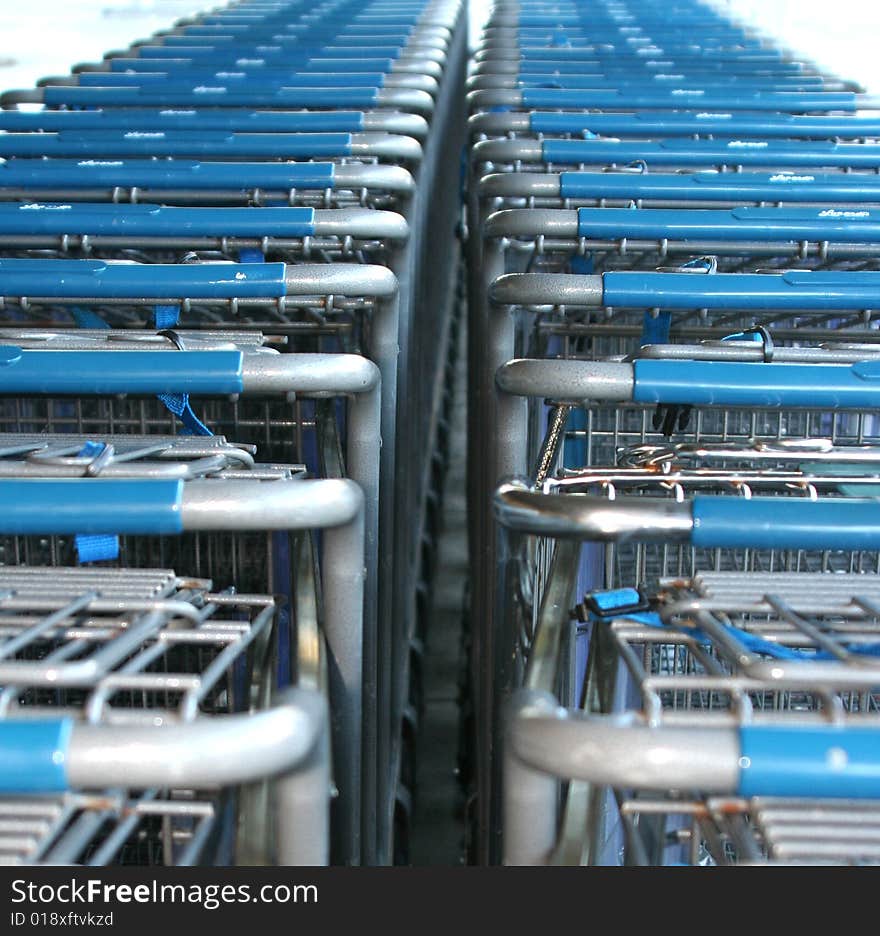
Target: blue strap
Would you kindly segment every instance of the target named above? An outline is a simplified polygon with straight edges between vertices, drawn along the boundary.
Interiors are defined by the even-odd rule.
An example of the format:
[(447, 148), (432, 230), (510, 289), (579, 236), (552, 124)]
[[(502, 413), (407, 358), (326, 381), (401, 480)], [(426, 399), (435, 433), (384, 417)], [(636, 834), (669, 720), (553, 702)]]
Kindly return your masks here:
[[(592, 599), (593, 607), (598, 609), (600, 613), (590, 612), (590, 618), (595, 621), (605, 621), (613, 618), (629, 620), (652, 627), (671, 629), (686, 634), (705, 647), (711, 646), (712, 641), (700, 628), (676, 626), (672, 628), (655, 612), (629, 612), (617, 613), (614, 609), (631, 605), (633, 594), (639, 594), (633, 589), (620, 589), (602, 592), (592, 592), (588, 597)], [(786, 647), (730, 625), (724, 625), (724, 629), (748, 651), (774, 659), (789, 660), (825, 660), (836, 659), (826, 651), (814, 651), (810, 649), (796, 650)], [(846, 647), (848, 653), (864, 656), (880, 656), (880, 643)]]
[(569, 265), (571, 274), (584, 275), (588, 275), (593, 273), (594, 266), (592, 255), (583, 256), (580, 254), (575, 254), (570, 258)]
[(157, 395), (157, 399), (174, 415), (180, 419), (184, 427), (180, 434), (185, 435), (212, 436), (213, 432), (196, 416), (191, 406), (188, 393), (166, 393)]
[(647, 345), (665, 344), (669, 343), (671, 323), (671, 311), (661, 311), (655, 314), (645, 311), (643, 321), (643, 327), (640, 342), (642, 346)]
[(265, 255), (259, 248), (242, 248), (239, 252), (239, 263), (265, 263)]
[(156, 305), (154, 308), (154, 323), (157, 330), (162, 330), (175, 327), (179, 323), (180, 313), (180, 307), (177, 305)]
[(77, 327), (88, 329), (107, 329), (110, 327), (101, 317), (91, 310), (75, 306), (70, 310)]
[[(156, 395), (160, 402), (174, 415), (180, 419), (184, 426), (181, 435), (212, 436), (212, 432), (194, 413), (187, 393), (178, 394), (167, 393)], [(156, 305), (153, 309), (157, 331), (173, 327), (179, 320), (180, 309), (178, 305)], [(77, 326), (81, 328), (94, 328), (107, 329), (111, 326), (90, 310), (74, 307), (72, 310)], [(77, 541), (77, 548), (81, 562), (100, 561), (96, 558), (85, 559)], [(87, 455), (99, 453), (83, 451), (79, 454)], [(87, 554), (90, 548), (86, 543), (85, 547)], [(262, 258), (261, 252), (252, 250), (251, 253), (259, 253)], [(116, 556), (110, 556), (106, 558), (116, 558)]]
[[(115, 560), (119, 558), (120, 548), (119, 536), (110, 534), (76, 534), (73, 540), (79, 563), (84, 564), (94, 562)], [(85, 443), (78, 453), (78, 457), (86, 457), (93, 458), (101, 454), (106, 447), (105, 443), (93, 442), (89, 441)]]

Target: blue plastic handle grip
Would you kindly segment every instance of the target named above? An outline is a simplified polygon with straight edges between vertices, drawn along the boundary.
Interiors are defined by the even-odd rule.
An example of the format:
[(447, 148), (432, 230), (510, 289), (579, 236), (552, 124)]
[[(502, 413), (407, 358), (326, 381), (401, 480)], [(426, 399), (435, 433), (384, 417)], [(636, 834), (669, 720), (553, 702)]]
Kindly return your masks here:
[(0, 289), (5, 296), (29, 296), (108, 299), (130, 298), (183, 299), (279, 298), (285, 296), (285, 263), (238, 264), (216, 263), (190, 264), (155, 264), (107, 263), (103, 261), (0, 258)]
[(273, 56), (249, 57), (233, 55), (228, 57), (225, 63), (206, 62), (202, 57), (176, 58), (123, 58), (113, 59), (109, 62), (112, 72), (131, 72), (141, 73), (166, 72), (174, 74), (199, 70), (216, 72), (220, 68), (227, 70), (243, 69), (252, 72), (271, 71), (292, 74), (298, 69), (304, 72), (336, 73), (369, 72), (386, 74), (393, 69), (394, 60), (376, 57), (361, 59), (319, 57), (307, 58), (292, 54), (283, 58)]
[(0, 720), (0, 794), (16, 793), (39, 794), (66, 792), (68, 788), (66, 762), (73, 722), (71, 718), (44, 720)]
[(521, 94), (522, 106), (526, 109), (549, 107), (580, 108), (603, 107), (643, 108), (660, 107), (688, 107), (787, 112), (837, 111), (854, 112), (857, 108), (857, 96), (848, 92), (825, 92), (819, 93), (803, 92), (704, 92), (699, 89), (672, 89), (665, 91), (627, 93), (609, 90), (585, 91), (558, 89), (524, 89)]
[(620, 272), (612, 271), (603, 275), (603, 303), (608, 306), (622, 308), (701, 309), (763, 309), (782, 310), (865, 309), (880, 307), (880, 272), (820, 271), (790, 271), (781, 275), (749, 274), (723, 274), (699, 275), (687, 273)]
[(314, 162), (291, 163), (251, 162), (204, 162), (180, 160), (90, 159), (79, 160), (18, 158), (0, 164), (0, 187), (36, 190), (56, 190), (64, 188), (92, 188), (137, 187), (142, 190), (156, 188), (242, 191), (248, 189), (325, 189), (334, 187), (334, 164)]
[(781, 727), (765, 725), (751, 725), (740, 728), (741, 757), (740, 762), (739, 794), (746, 797), (756, 796), (854, 798), (880, 798), (880, 733), (876, 728), (826, 725)]
[(723, 202), (750, 201), (857, 203), (880, 201), (880, 179), (862, 174), (791, 172), (767, 173), (726, 173), (706, 172), (684, 173), (646, 173), (562, 172), (559, 177), (560, 197), (577, 198), (659, 199), (677, 201)]
[(0, 484), (0, 531), (6, 535), (117, 534), (159, 535), (180, 534), (183, 529), (181, 510), (184, 482), (179, 479), (1, 479)]
[(288, 88), (332, 88), (352, 84), (362, 87), (384, 87), (385, 75), (361, 70), (343, 78), (339, 75), (314, 72), (308, 73), (266, 71), (251, 73), (229, 70), (221, 71), (200, 69), (172, 73), (84, 73), (79, 76), (79, 86), (84, 87), (135, 87), (148, 89), (155, 88), (174, 93), (186, 92), (198, 85), (222, 85), (232, 90), (245, 92), (255, 91), (263, 93)]
[[(555, 89), (580, 90), (616, 89), (622, 92), (651, 94), (673, 84), (669, 79), (674, 76), (655, 75), (637, 79), (608, 75), (575, 74), (561, 75), (534, 73), (520, 73), (515, 79), (517, 87), (521, 89)], [(749, 93), (765, 90), (784, 90), (790, 92), (807, 92), (821, 90), (822, 84), (820, 80), (811, 81), (796, 77), (783, 81), (777, 78), (757, 79), (738, 78), (734, 77), (711, 79), (676, 76), (675, 86), (679, 93), (683, 90), (693, 90), (708, 93), (732, 92)]]
[(530, 118), (530, 129), (536, 133), (580, 133), (586, 130), (603, 134), (670, 137), (693, 133), (711, 134), (716, 137), (799, 138), (823, 139), (872, 137), (880, 133), (880, 120), (854, 116), (750, 115), (733, 112), (698, 111), (694, 112), (669, 112), (622, 114), (543, 112), (533, 113)]
[(278, 107), (337, 107), (355, 108), (372, 107), (378, 102), (377, 88), (286, 88), (263, 91), (237, 91), (221, 86), (197, 85), (187, 91), (176, 92), (151, 89), (116, 87), (74, 87), (60, 86), (46, 87), (43, 91), (44, 103), (49, 106), (131, 106)]
[[(237, 56), (263, 55), (273, 51), (283, 52), (308, 58), (321, 56), (358, 58), (377, 57), (398, 59), (404, 47), (404, 43), (383, 35), (379, 40), (383, 45), (348, 45), (340, 41), (336, 44), (318, 42), (310, 44), (294, 34), (286, 35), (280, 33), (269, 37), (245, 41), (229, 36), (202, 37), (181, 35), (163, 37), (163, 43), (173, 58), (181, 55), (192, 56), (199, 47), (204, 49), (203, 60), (212, 60), (219, 56), (226, 57), (232, 52)], [(358, 42), (363, 43), (364, 39), (359, 37)]]
[(688, 144), (666, 141), (649, 143), (606, 139), (568, 140), (551, 139), (542, 142), (542, 161), (563, 164), (580, 163), (598, 165), (644, 161), (651, 167), (705, 167), (731, 165), (783, 168), (806, 168), (851, 167), (874, 168), (880, 166), (880, 147), (870, 144), (813, 142), (809, 143), (757, 140), (712, 141), (696, 140)]
[(241, 352), (229, 350), (156, 352), (131, 350), (93, 351), (63, 350), (55, 351), (27, 350), (11, 345), (0, 345), (0, 394), (66, 394), (85, 395), (185, 393), (215, 395), (237, 395), (243, 391), (243, 360)]
[(698, 548), (802, 549), (855, 551), (880, 549), (880, 499), (850, 498), (834, 498), (812, 501), (805, 497), (759, 497), (749, 498), (698, 495), (692, 501), (693, 527), (690, 541)]
[(314, 209), (299, 207), (231, 208), (186, 208), (135, 204), (131, 205), (29, 203), (25, 204), (0, 204), (0, 235), (55, 235), (72, 234), (116, 236), (180, 238), (193, 237), (237, 237), (248, 238), (281, 237), (297, 238), (312, 235), (314, 231)]
[(850, 365), (752, 363), (719, 361), (683, 361), (640, 359), (633, 363), (634, 383), (632, 400), (644, 403), (674, 403), (686, 405), (777, 407), (803, 407), (815, 409), (880, 409), (880, 361), (865, 361)]
[(362, 131), (364, 126), (364, 113), (359, 111), (318, 111), (308, 112), (236, 110), (200, 110), (193, 108), (122, 108), (110, 110), (73, 111), (47, 110), (35, 112), (8, 110), (0, 112), (0, 131), (55, 131), (96, 129), (129, 131), (134, 130), (243, 131), (285, 133), (306, 133), (327, 132), (350, 133)]
[(216, 131), (155, 130), (147, 131), (142, 129), (125, 131), (98, 129), (52, 133), (20, 133), (0, 134), (0, 155), (18, 157), (80, 157), (101, 160), (149, 155), (173, 157), (217, 156), (231, 158), (304, 158), (341, 157), (351, 155), (351, 135), (346, 133), (243, 133)]
[(727, 211), (723, 210), (604, 209), (578, 208), (578, 236), (598, 239), (613, 238), (689, 240), (693, 239), (771, 241), (832, 241), (838, 243), (872, 243), (880, 241), (880, 211), (861, 208), (760, 208), (744, 207)]

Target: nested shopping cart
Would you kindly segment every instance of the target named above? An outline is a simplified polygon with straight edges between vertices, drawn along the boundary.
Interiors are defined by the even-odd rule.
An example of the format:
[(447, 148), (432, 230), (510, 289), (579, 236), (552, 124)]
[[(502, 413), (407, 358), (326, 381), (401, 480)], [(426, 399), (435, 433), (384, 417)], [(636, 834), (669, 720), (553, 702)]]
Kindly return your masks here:
[[(310, 530), (325, 530), (324, 558), (362, 563), (362, 497), (351, 481), (305, 481), (302, 468), (258, 465), (250, 448), (217, 439), (105, 435), (103, 444), (72, 433), (31, 436), (19, 433), (2, 436), (4, 496), (16, 505), (3, 532), (3, 696), (0, 735), (4, 754), (2, 851), (6, 860), (53, 863), (186, 864), (212, 862), (319, 864), (329, 860), (330, 759), (324, 627)], [(114, 550), (126, 562), (145, 561), (136, 568), (65, 566), (72, 540), (95, 557), (123, 532)], [(225, 585), (150, 565), (176, 554), (227, 580)], [(327, 572), (320, 577), (329, 588), (355, 586), (348, 612), (358, 615), (361, 595), (356, 583)], [(253, 550), (271, 561), (260, 571), (242, 554)], [(254, 583), (277, 590), (274, 595), (250, 592)]]
[[(157, 305), (156, 324), (216, 328), (248, 326), (287, 336), (289, 348), (364, 350), (379, 362), (383, 378), (383, 447), (384, 504), (396, 488), (399, 509), (383, 508), (389, 548), (382, 552), (384, 601), (394, 601), (393, 613), (380, 616), (397, 678), (380, 693), (377, 718), (384, 739), (380, 761), (400, 762), (399, 726), (408, 695), (406, 685), (422, 556), (433, 438), (437, 433), (443, 343), (448, 333), (452, 228), (457, 216), (453, 202), (435, 197), (458, 171), (447, 157), (459, 134), (450, 126), (460, 105), (464, 52), (463, 19), (457, 4), (427, 4), (424, 10), (389, 11), (351, 26), (344, 16), (308, 17), (292, 30), (288, 14), (266, 30), (251, 22), (247, 30), (182, 25), (175, 33), (107, 57), (103, 66), (80, 66), (73, 77), (44, 80), (39, 91), (7, 95), (4, 103), (13, 109), (43, 97), (43, 110), (6, 110), (1, 116), (9, 183), (4, 194), (13, 199), (161, 202), (165, 206), (243, 204), (323, 209), (392, 208), (405, 212), (413, 239), (405, 246), (400, 227), (384, 228), (381, 210), (370, 218), (379, 239), (363, 238), (356, 216), (334, 213), (328, 241), (305, 232), (301, 249), (283, 253), (286, 261), (337, 261), (334, 268), (299, 273), (300, 303), (288, 296), (270, 312), (266, 293), (231, 284), (219, 302), (197, 295), (169, 296), (170, 304), (130, 288), (108, 304), (82, 295), (83, 303), (31, 301), (25, 291), (12, 303), (28, 324), (64, 324), (63, 305), (84, 325), (140, 326), (138, 313)], [(189, 247), (163, 254), (152, 250), (150, 240), (125, 248), (125, 237), (90, 254), (108, 259), (179, 261)], [(382, 853), (388, 856), (394, 797), (380, 795)], [(392, 265), (399, 278), (399, 295), (393, 297), (385, 278), (373, 276), (363, 261)], [(273, 239), (270, 224), (241, 259), (263, 259)], [(220, 237), (220, 254), (202, 253), (201, 258), (240, 259)], [(393, 402), (408, 400), (396, 439)], [(390, 310), (401, 309), (396, 336), (387, 341)], [(221, 218), (200, 213), (192, 217), (204, 232)], [(361, 267), (367, 284), (356, 287), (359, 271), (344, 272), (339, 262)], [(408, 467), (395, 487), (393, 470), (397, 460)], [(400, 380), (394, 374), (396, 345), (402, 350)], [(253, 283), (259, 276), (238, 268), (234, 274)], [(401, 547), (390, 547), (391, 516)], [(181, 216), (175, 213), (169, 222), (177, 233)], [(338, 111), (346, 100), (359, 110)]]
[[(505, 740), (504, 855), (508, 863), (705, 864), (772, 862), (875, 863), (878, 796), (876, 754), (876, 544), (868, 518), (879, 502), (855, 492), (876, 494), (877, 448), (806, 445), (792, 440), (789, 445), (749, 447), (728, 443), (719, 450), (722, 467), (714, 466), (711, 445), (667, 454), (668, 482), (652, 468), (587, 472), (540, 488), (510, 484), (498, 492), (496, 503), (503, 524), (554, 543), (545, 560), (540, 598), (522, 638), (523, 684), (509, 702)], [(572, 612), (580, 539), (625, 544), (653, 542), (661, 565), (631, 566), (625, 557), (615, 557), (614, 575), (636, 576), (641, 584), (591, 591)], [(580, 674), (576, 641), (589, 633), (587, 672)], [(681, 542), (684, 546), (686, 572), (672, 556)], [(560, 779), (568, 786), (558, 814)], [(630, 555), (645, 557), (645, 547), (636, 547)]]
[[(128, 564), (181, 568), (189, 564), (191, 574), (210, 577), (216, 585), (261, 593), (284, 592), (295, 553), (283, 534), (271, 531), (299, 528), (293, 516), (285, 511), (286, 497), (305, 499), (303, 530), (323, 527), (322, 622), (330, 653), (329, 682), (333, 721), (335, 774), (340, 791), (334, 853), (342, 860), (359, 860), (362, 822), (365, 850), (375, 821), (376, 718), (368, 703), (375, 697), (377, 677), (376, 594), (378, 575), (379, 374), (373, 363), (348, 354), (281, 354), (261, 347), (259, 336), (177, 332), (167, 336), (129, 331), (6, 331), (5, 353), (3, 430), (18, 433), (71, 433), (64, 458), (73, 458), (77, 473), (99, 477), (114, 435), (173, 433), (182, 423), (192, 432), (218, 431), (258, 445), (273, 464), (304, 466), (296, 470), (268, 465), (268, 476), (231, 477), (229, 487), (207, 487), (195, 473), (196, 491), (207, 495), (191, 528), (205, 536), (137, 541), (121, 555)], [(41, 547), (21, 545), (10, 556), (11, 562), (62, 565), (75, 561), (70, 534), (106, 533), (86, 526), (56, 531), (68, 535), (67, 549), (44, 536)], [(162, 529), (134, 527), (134, 532), (179, 534), (187, 530), (187, 510), (174, 500), (165, 509), (161, 500), (141, 505), (144, 518), (154, 513)], [(86, 505), (89, 495), (104, 501), (105, 527), (122, 508), (106, 486), (75, 488), (72, 503)], [(64, 516), (64, 508), (47, 509), (52, 485), (25, 486), (35, 499), (34, 511)], [(346, 399), (344, 458), (334, 399)], [(54, 469), (43, 460), (28, 461), (29, 478)], [(164, 480), (162, 490), (170, 498), (181, 482)], [(190, 394), (209, 396), (196, 415)], [(156, 450), (148, 437), (139, 448), (148, 457)], [(236, 504), (236, 484), (252, 497)], [(72, 442), (77, 435), (90, 440), (95, 449)], [(307, 464), (318, 480), (304, 480)]]

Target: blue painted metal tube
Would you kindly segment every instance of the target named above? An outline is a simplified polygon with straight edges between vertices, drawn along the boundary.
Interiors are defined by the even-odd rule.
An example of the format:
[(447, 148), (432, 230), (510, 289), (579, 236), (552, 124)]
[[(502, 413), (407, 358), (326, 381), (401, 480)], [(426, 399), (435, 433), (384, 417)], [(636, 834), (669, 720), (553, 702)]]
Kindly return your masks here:
[(802, 93), (798, 92), (706, 92), (695, 90), (642, 91), (623, 89), (619, 90), (573, 91), (562, 89), (526, 89), (521, 92), (522, 107), (526, 109), (549, 108), (669, 108), (677, 105), (688, 107), (697, 106), (701, 109), (732, 109), (758, 111), (796, 112), (833, 111), (855, 112), (859, 106), (857, 96), (849, 92)]
[(118, 58), (108, 61), (112, 72), (132, 72), (140, 74), (159, 72), (177, 75), (202, 71), (216, 76), (219, 66), (229, 70), (242, 69), (251, 72), (263, 72), (285, 74), (309, 72), (345, 74), (352, 72), (365, 72), (388, 73), (394, 68), (394, 59), (373, 57), (363, 59), (318, 57), (308, 58), (292, 55), (284, 58), (271, 56), (248, 58), (240, 56), (229, 56), (223, 66), (203, 61), (198, 57), (169, 59), (151, 58)]
[(836, 243), (867, 243), (880, 242), (880, 210), (863, 208), (852, 209), (791, 207), (773, 208), (742, 207), (729, 210), (601, 209), (578, 208), (578, 236), (599, 239), (613, 238), (688, 240), (709, 239), (714, 241), (743, 240), (766, 242), (773, 241), (828, 241)]
[(880, 177), (861, 174), (793, 172), (764, 172), (720, 173), (714, 172), (668, 173), (649, 172), (640, 174), (595, 172), (562, 172), (559, 178), (560, 196), (564, 198), (601, 198), (736, 202), (740, 200), (750, 201), (817, 202), (848, 203), (880, 201)]
[(716, 274), (701, 276), (687, 273), (619, 272), (614, 271), (603, 274), (603, 301), (605, 305), (626, 308), (697, 309), (762, 309), (783, 310), (864, 309), (880, 307), (880, 272), (832, 271), (789, 271), (782, 274)]
[(10, 345), (0, 345), (0, 394), (67, 394), (86, 395), (186, 393), (208, 395), (235, 395), (243, 391), (243, 358), (241, 352), (228, 350), (159, 353), (151, 351), (115, 350), (111, 352), (62, 350), (52, 351), (23, 349)]
[(174, 189), (227, 190), (263, 189), (286, 190), (292, 189), (321, 190), (334, 187), (334, 164), (315, 162), (202, 162), (189, 160), (99, 159), (43, 159), (18, 158), (0, 163), (0, 188), (39, 190), (69, 188), (126, 187)]
[(236, 264), (220, 263), (185, 264), (117, 264), (94, 260), (73, 260), (0, 258), (0, 289), (5, 296), (114, 299), (129, 298), (181, 299), (276, 298), (285, 296), (285, 263)]
[(747, 725), (739, 729), (741, 748), (739, 794), (746, 797), (757, 796), (853, 798), (877, 798), (880, 794), (880, 732), (877, 728), (833, 725), (791, 726)]
[(880, 549), (880, 499), (850, 498), (830, 498), (814, 501), (804, 497), (763, 497), (745, 498), (697, 495), (692, 501), (693, 527), (690, 541), (698, 548), (802, 549), (855, 551)]
[(74, 721), (70, 718), (55, 719), (21, 720), (0, 720), (0, 793), (17, 793), (40, 794), (66, 792), (68, 788), (66, 761)]
[(265, 70), (256, 73), (243, 71), (191, 69), (170, 74), (162, 72), (128, 73), (104, 72), (86, 72), (78, 76), (80, 87), (141, 87), (147, 89), (155, 88), (174, 93), (186, 92), (196, 85), (221, 85), (240, 92), (255, 91), (268, 92), (288, 88), (332, 88), (348, 85), (379, 88), (384, 86), (386, 77), (383, 73), (361, 70), (349, 74), (344, 78), (338, 74), (318, 72), (283, 72)]
[(638, 359), (633, 364), (634, 385), (632, 397), (635, 402), (717, 406), (751, 406), (760, 408), (795, 407), (815, 409), (880, 409), (880, 361), (863, 361), (850, 365), (752, 363), (719, 361), (695, 361)]
[(610, 139), (566, 140), (549, 139), (542, 142), (542, 161), (563, 164), (579, 163), (603, 165), (643, 161), (650, 167), (703, 167), (733, 165), (784, 168), (858, 167), (872, 169), (880, 166), (880, 145), (872, 144), (817, 142), (804, 143), (789, 141), (743, 140), (722, 141), (708, 140), (647, 142), (617, 141)]
[(880, 119), (856, 116), (791, 115), (779, 114), (754, 115), (732, 111), (695, 111), (688, 112), (598, 113), (535, 112), (530, 117), (531, 129), (536, 133), (579, 133), (586, 130), (602, 134), (672, 137), (695, 133), (725, 137), (792, 138), (856, 138), (880, 135)]
[(293, 88), (273, 89), (268, 92), (250, 91), (238, 91), (222, 86), (197, 85), (187, 91), (164, 91), (160, 89), (50, 86), (43, 89), (43, 100), (49, 106), (131, 106), (262, 107), (340, 107), (351, 108), (374, 107), (378, 101), (378, 89), (354, 87), (340, 88)]
[(246, 238), (285, 237), (298, 238), (314, 234), (314, 209), (294, 207), (242, 208), (188, 208), (151, 205), (71, 204), (29, 203), (25, 204), (0, 204), (0, 235), (50, 235), (77, 234), (142, 237), (242, 237)]
[(48, 110), (36, 112), (8, 110), (0, 112), (0, 130), (19, 131), (134, 130), (176, 131), (239, 131), (289, 133), (352, 133), (364, 130), (364, 112), (347, 110), (302, 112), (247, 110), (201, 110), (193, 108), (170, 108), (121, 108), (109, 110), (58, 111)]
[(117, 534), (170, 535), (180, 534), (183, 529), (181, 514), (184, 482), (180, 480), (75, 479), (0, 479), (0, 530), (6, 535)]

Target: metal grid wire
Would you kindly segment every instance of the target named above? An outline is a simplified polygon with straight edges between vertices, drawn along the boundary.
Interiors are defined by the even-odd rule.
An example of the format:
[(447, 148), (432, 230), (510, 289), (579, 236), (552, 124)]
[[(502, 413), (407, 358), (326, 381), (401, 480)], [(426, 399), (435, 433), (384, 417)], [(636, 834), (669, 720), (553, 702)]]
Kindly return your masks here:
[(590, 262), (594, 273), (614, 271), (654, 271), (664, 264), (707, 254), (717, 255), (718, 272), (754, 272), (757, 258), (761, 267), (770, 270), (783, 270), (796, 265), (800, 269), (827, 270), (878, 270), (877, 246), (872, 244), (838, 245), (824, 241), (783, 241), (761, 244), (756, 242), (710, 241), (639, 240), (627, 239), (605, 240), (582, 237), (561, 238), (542, 235), (531, 237), (516, 235), (505, 239), (507, 273), (539, 273), (565, 272), (575, 258)]
[[(880, 584), (871, 575), (781, 574), (762, 576), (707, 572), (691, 581), (669, 580), (662, 583), (655, 603), (666, 627), (654, 628), (623, 619), (602, 625), (637, 692), (643, 714), (653, 724), (694, 724), (707, 718), (746, 723), (801, 724), (812, 721), (857, 724), (877, 723), (880, 677), (876, 656), (858, 654), (858, 649), (876, 645), (880, 629)], [(671, 792), (666, 798), (617, 790), (618, 806), (627, 841), (627, 860), (640, 864), (679, 862), (710, 864), (785, 862), (875, 863), (880, 860), (880, 801), (697, 797)], [(768, 678), (767, 659), (742, 646), (739, 631), (804, 654), (802, 659), (772, 660), (775, 676)], [(816, 651), (828, 658), (815, 660)]]
[[(271, 596), (213, 592), (210, 581), (180, 577), (166, 569), (43, 569), (20, 567), (0, 569), (0, 683), (0, 716), (5, 719), (65, 713), (92, 723), (143, 724), (186, 722), (205, 714), (218, 715), (243, 711), (266, 704), (274, 677), (276, 602)], [(227, 793), (207, 800), (182, 790), (133, 794), (114, 790), (98, 793), (73, 793), (55, 797), (0, 798), (0, 863), (41, 862), (56, 863), (192, 864), (203, 856), (229, 803)]]
[[(231, 445), (221, 437), (191, 439), (160, 434), (173, 429), (161, 416), (152, 424), (138, 420), (92, 421), (75, 411), (74, 417), (40, 423), (57, 431), (54, 436), (27, 431), (25, 423), (17, 427), (22, 431), (0, 436), (0, 473), (5, 477), (99, 474), (124, 472), (125, 477), (198, 476), (202, 473), (217, 480), (243, 478), (271, 483), (292, 483), (306, 472), (304, 465), (255, 465), (248, 446)], [(120, 562), (133, 567), (186, 567), (193, 575), (214, 579), (221, 587), (233, 586), (240, 590), (261, 592), (279, 590), (292, 594), (292, 548), (288, 534), (255, 532), (216, 532), (208, 533), (186, 533), (179, 536), (120, 536)], [(0, 565), (68, 566), (76, 563), (75, 537), (67, 536), (0, 536)], [(86, 440), (103, 441), (115, 454), (84, 458), (76, 455)], [(142, 429), (145, 424), (160, 431), (156, 437), (127, 435), (87, 430), (112, 425), (115, 430)], [(140, 403), (162, 409), (157, 402), (127, 400), (137, 411)], [(86, 431), (74, 436), (56, 430), (75, 431), (80, 424)], [(121, 401), (100, 401), (99, 405), (118, 406)], [(57, 405), (80, 407), (82, 401)], [(285, 440), (274, 439), (277, 451)], [(22, 406), (24, 401), (16, 400), (13, 405)]]
[(0, 800), (0, 865), (42, 863), (54, 865), (73, 864), (100, 866), (112, 863), (185, 866), (197, 863), (215, 832), (218, 816), (218, 803), (193, 798), (180, 791), (168, 797), (151, 791), (131, 796), (114, 790), (98, 794), (77, 793), (60, 796), (20, 799), (8, 797)]
[(746, 799), (713, 797), (702, 800), (669, 801), (638, 797), (620, 799), (619, 809), (627, 838), (627, 859), (631, 864), (654, 865), (674, 862), (692, 865), (807, 864), (859, 865), (877, 864), (880, 859), (880, 802), (761, 798)]
[[(367, 343), (370, 330), (370, 318), (377, 312), (377, 303), (368, 298), (332, 296), (285, 298), (278, 300), (231, 299), (225, 302), (185, 300), (179, 304), (180, 312), (179, 327), (183, 329), (226, 329), (232, 324), (237, 331), (245, 330), (286, 337), (288, 351), (343, 351), (349, 353), (360, 353)], [(148, 329), (154, 327), (153, 304), (137, 301), (108, 303), (84, 301), (76, 304), (29, 300), (23, 303), (7, 297), (0, 305), (0, 310), (7, 322), (28, 327), (59, 328), (78, 327), (77, 317), (84, 308), (98, 316), (108, 327), (118, 329)]]
[(132, 243), (132, 239), (108, 236), (90, 238), (86, 235), (61, 235), (53, 246), (47, 246), (49, 240), (40, 238), (40, 244), (28, 250), (21, 237), (0, 246), (0, 254), (10, 257), (44, 257), (102, 259), (126, 259), (144, 263), (162, 263), (226, 261), (237, 261), (240, 250), (246, 248), (260, 249), (268, 258), (275, 260), (314, 262), (355, 262), (388, 265), (391, 249), (384, 241), (377, 239), (356, 239), (350, 236), (338, 237), (329, 235), (283, 238), (266, 237), (257, 239), (223, 237), (199, 238), (174, 237), (152, 238), (140, 245)]

